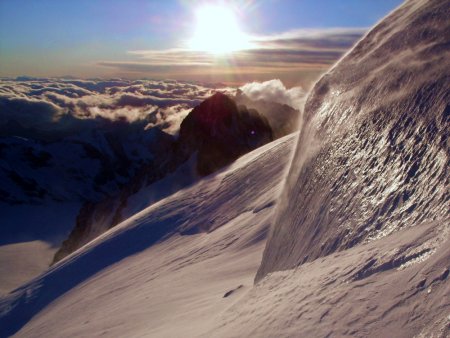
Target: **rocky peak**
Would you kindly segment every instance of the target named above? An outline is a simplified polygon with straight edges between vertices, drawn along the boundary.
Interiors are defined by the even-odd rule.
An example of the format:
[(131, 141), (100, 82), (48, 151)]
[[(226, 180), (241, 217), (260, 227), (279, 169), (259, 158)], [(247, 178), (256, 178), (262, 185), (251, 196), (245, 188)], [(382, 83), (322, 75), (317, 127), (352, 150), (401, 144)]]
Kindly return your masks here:
[(203, 132), (212, 134), (223, 126), (231, 126), (232, 117), (238, 114), (238, 108), (235, 102), (229, 97), (222, 93), (218, 92), (204, 101), (194, 109), (190, 115), (192, 119)]
[(181, 124), (178, 142), (181, 153), (187, 155), (198, 151), (197, 171), (201, 175), (207, 175), (230, 163), (242, 155), (260, 146), (273, 140), (272, 130), (266, 118), (253, 109), (248, 109), (243, 105), (238, 106), (234, 100), (224, 94), (218, 92), (193, 109)]

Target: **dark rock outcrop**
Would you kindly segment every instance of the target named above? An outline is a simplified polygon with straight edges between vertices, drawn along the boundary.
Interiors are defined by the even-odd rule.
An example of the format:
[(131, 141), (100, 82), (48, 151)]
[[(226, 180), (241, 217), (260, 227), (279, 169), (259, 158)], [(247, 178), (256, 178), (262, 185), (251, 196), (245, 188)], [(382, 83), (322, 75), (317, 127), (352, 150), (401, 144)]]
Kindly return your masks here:
[(260, 115), (265, 117), (272, 128), (273, 138), (277, 139), (294, 132), (298, 130), (299, 124), (299, 119), (301, 115), (300, 111), (301, 107), (296, 107), (294, 108), (286, 104), (282, 104), (277, 102), (268, 101), (260, 99), (256, 100), (251, 99), (240, 90), (238, 90), (234, 99), (238, 105), (243, 105), (250, 109), (254, 109), (258, 111)]
[(256, 148), (273, 140), (272, 130), (266, 118), (253, 109), (248, 109), (244, 106), (238, 106), (230, 97), (218, 92), (193, 109), (181, 124), (178, 142), (178, 147), (182, 157), (198, 151), (197, 171), (201, 176), (207, 175), (235, 160), (240, 156)]

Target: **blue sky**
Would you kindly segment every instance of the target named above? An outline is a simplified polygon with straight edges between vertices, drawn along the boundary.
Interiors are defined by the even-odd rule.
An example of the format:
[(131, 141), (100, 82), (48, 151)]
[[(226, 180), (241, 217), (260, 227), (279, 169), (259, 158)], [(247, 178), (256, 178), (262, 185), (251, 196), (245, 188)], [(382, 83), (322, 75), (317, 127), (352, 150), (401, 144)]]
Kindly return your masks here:
[(50, 0), (0, 0), (0, 76), (15, 76), (24, 74), (36, 76), (53, 76), (69, 74), (82, 77), (109, 76), (135, 77), (146, 76), (164, 77), (165, 72), (170, 76), (170, 65), (177, 61), (174, 56), (164, 70), (159, 69), (159, 73), (141, 66), (138, 72), (120, 68), (120, 62), (151, 64), (152, 60), (148, 55), (143, 59), (137, 58), (133, 51), (163, 51), (181, 47), (183, 43), (194, 31), (196, 10), (206, 4), (219, 3), (232, 8), (243, 32), (256, 37), (272, 36), (295, 30), (307, 29), (364, 28), (370, 27), (402, 2), (398, 0), (268, 0), (263, 1), (251, 0), (219, 1), (191, 0), (134, 0), (130, 1), (108, 0), (86, 0), (72, 1)]

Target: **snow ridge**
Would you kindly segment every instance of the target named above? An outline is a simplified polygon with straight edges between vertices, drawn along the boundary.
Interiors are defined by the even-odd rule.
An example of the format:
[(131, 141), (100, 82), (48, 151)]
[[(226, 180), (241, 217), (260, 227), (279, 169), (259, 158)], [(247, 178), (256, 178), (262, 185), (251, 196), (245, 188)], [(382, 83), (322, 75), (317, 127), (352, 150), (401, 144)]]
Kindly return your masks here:
[[(300, 136), (283, 196), (283, 200), (278, 206), (278, 217), (256, 279), (259, 280), (270, 272), (289, 269), (332, 253), (385, 237), (397, 231), (429, 221), (439, 220), (440, 227), (448, 227), (449, 172), (449, 107), (450, 69), (448, 41), (450, 28), (448, 1), (429, 1), (413, 0), (407, 2), (381, 22), (327, 74), (318, 82), (309, 96), (305, 108), (305, 126)], [(315, 144), (315, 150), (311, 151), (311, 143)]]

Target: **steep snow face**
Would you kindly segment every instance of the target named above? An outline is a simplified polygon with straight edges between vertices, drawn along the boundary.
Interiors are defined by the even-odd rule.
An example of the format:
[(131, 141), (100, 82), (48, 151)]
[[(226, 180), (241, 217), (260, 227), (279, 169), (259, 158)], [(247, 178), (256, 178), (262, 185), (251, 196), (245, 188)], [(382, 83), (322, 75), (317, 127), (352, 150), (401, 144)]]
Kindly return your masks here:
[(0, 300), (0, 338), (14, 334), (24, 337), (44, 336), (49, 337), (88, 337), (104, 335), (109, 337), (142, 336), (195, 337), (211, 328), (216, 315), (223, 311), (250, 289), (261, 257), (266, 235), (290, 155), (295, 135), (291, 135), (259, 148), (242, 157), (223, 171), (208, 177), (189, 188), (180, 191), (140, 212), (94, 240), (53, 266), (49, 271)]
[(290, 269), (338, 251), (383, 238), (398, 231), (434, 220), (442, 233), (447, 233), (449, 225), (449, 131), (450, 108), (449, 104), (450, 72), (449, 36), (450, 28), (448, 1), (430, 0), (410, 0), (381, 22), (346, 56), (316, 84), (306, 103), (304, 123), (282, 198), (277, 211), (277, 219), (265, 250), (264, 257), (256, 279), (259, 280), (269, 272)]

